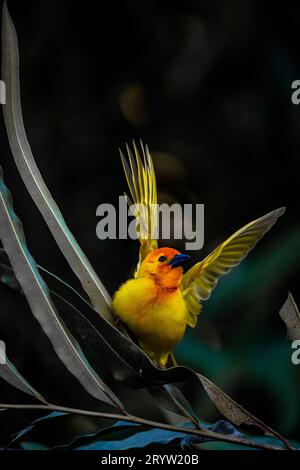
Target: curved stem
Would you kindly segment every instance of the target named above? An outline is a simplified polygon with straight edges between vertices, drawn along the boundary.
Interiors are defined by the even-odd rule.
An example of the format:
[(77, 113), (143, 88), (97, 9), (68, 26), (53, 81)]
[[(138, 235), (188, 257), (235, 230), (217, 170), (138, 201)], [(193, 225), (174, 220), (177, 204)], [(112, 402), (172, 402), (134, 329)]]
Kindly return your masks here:
[(257, 443), (244, 438), (242, 438), (210, 431), (205, 429), (195, 429), (152, 421), (129, 414), (125, 416), (117, 414), (92, 411), (66, 407), (52, 404), (46, 405), (30, 405), (8, 404), (0, 404), (0, 408), (1, 409), (45, 410), (58, 411), (67, 413), (114, 420), (126, 421), (153, 428), (157, 428), (199, 436), (205, 437), (212, 440), (218, 440), (237, 444), (258, 449), (273, 450), (283, 450), (283, 448), (281, 447), (268, 444)]

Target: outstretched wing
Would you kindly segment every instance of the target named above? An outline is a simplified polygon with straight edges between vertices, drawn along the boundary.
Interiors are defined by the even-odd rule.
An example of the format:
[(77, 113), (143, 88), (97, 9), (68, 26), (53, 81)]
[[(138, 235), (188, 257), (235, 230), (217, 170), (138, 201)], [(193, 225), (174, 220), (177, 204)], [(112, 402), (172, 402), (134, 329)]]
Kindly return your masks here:
[(202, 307), (200, 302), (207, 299), (221, 276), (228, 273), (233, 267), (238, 265), (241, 261), (272, 226), (276, 221), (284, 212), (286, 208), (279, 208), (258, 219), (251, 222), (240, 229), (220, 245), (209, 255), (202, 261), (193, 266), (184, 276), (181, 286), (188, 308), (189, 314), (188, 324), (193, 327), (197, 324), (197, 319)]
[(157, 248), (157, 238), (156, 234), (157, 228), (157, 193), (155, 173), (152, 159), (147, 146), (144, 148), (142, 141), (140, 144), (142, 152), (142, 158), (137, 147), (133, 141), (133, 145), (134, 155), (126, 144), (128, 161), (120, 150), (122, 162), (128, 185), (131, 197), (127, 197), (129, 206), (132, 207), (132, 212), (136, 219), (136, 232), (140, 242), (139, 263), (138, 267), (148, 254)]

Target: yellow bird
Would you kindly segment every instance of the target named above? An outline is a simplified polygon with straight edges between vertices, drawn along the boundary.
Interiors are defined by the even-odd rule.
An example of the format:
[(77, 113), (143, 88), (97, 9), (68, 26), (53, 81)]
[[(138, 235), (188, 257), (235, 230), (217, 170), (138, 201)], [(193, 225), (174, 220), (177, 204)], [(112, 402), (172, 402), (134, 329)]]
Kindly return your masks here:
[(140, 242), (139, 262), (134, 277), (121, 285), (114, 295), (112, 305), (113, 312), (137, 339), (140, 346), (158, 366), (165, 367), (169, 358), (173, 359), (172, 350), (184, 335), (187, 325), (195, 327), (202, 308), (201, 302), (207, 299), (221, 276), (227, 273), (242, 260), (284, 212), (285, 208), (275, 210), (262, 217), (247, 224), (232, 235), (203, 260), (197, 263), (184, 274), (182, 266), (190, 257), (168, 247), (158, 248), (157, 241), (152, 235), (156, 233), (157, 199), (156, 179), (152, 160), (148, 149), (141, 144), (142, 158), (134, 143), (134, 156), (127, 146), (128, 161), (121, 152), (121, 157), (132, 200), (128, 199), (129, 205), (134, 204), (137, 232)]

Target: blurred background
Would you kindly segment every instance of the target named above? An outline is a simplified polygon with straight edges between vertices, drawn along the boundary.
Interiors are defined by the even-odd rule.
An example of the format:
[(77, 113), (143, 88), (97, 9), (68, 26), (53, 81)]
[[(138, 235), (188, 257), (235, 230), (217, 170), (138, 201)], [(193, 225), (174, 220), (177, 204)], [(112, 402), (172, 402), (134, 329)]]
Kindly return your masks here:
[[(286, 329), (278, 313), (290, 289), (299, 305), (300, 225), (298, 204), (300, 137), (300, 108), (291, 103), (291, 82), (300, 78), (299, 24), (300, 5), (289, 1), (283, 5), (252, 0), (230, 0), (215, 2), (204, 0), (169, 1), (81, 2), (50, 0), (23, 2), (9, 0), (8, 6), (19, 36), (22, 105), (26, 130), (39, 168), (71, 229), (110, 293), (131, 275), (137, 261), (138, 243), (128, 240), (98, 240), (96, 236), (96, 208), (101, 202), (116, 204), (126, 187), (118, 149), (134, 139), (148, 144), (156, 168), (160, 202), (205, 203), (205, 243), (201, 252), (190, 252), (195, 261), (204, 257), (216, 246), (244, 224), (280, 206), (288, 207), (285, 214), (241, 265), (221, 281), (204, 308), (196, 329), (189, 330), (176, 352), (178, 362), (200, 371), (258, 416), (287, 436), (300, 438), (300, 368), (291, 364), (291, 344), (286, 338)], [(55, 403), (96, 407), (73, 378), (67, 374), (54, 355), (47, 339), (32, 316), (24, 299), (4, 286), (0, 286), (0, 339), (6, 340), (8, 355), (27, 379)], [(10, 152), (1, 115), (0, 156), (6, 182), (14, 197), (16, 211), (22, 220), (30, 251), (38, 262), (80, 290), (79, 283), (70, 270), (20, 179)], [(153, 417), (160, 414), (144, 392), (133, 392), (117, 387), (134, 412)], [(34, 413), (7, 412), (1, 417), (0, 438), (1, 443), (31, 419)], [(213, 421), (218, 415), (192, 384), (185, 384), (188, 393), (201, 418)], [(59, 430), (62, 443), (67, 433), (97, 429), (99, 421), (67, 417)], [(0, 402), (23, 403), (31, 400), (1, 382)], [(58, 428), (53, 424), (54, 439), (48, 427), (45, 441), (57, 439)], [(182, 251), (185, 243), (171, 240), (167, 243)]]

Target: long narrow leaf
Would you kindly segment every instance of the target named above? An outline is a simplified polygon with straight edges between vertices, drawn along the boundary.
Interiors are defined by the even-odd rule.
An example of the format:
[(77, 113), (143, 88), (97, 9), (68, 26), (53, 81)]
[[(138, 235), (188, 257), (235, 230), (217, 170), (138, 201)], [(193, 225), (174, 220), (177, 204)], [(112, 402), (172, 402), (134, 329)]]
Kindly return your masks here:
[(3, 47), (2, 78), (6, 85), (6, 102), (3, 106), (4, 118), (11, 149), (18, 169), (26, 187), (45, 220), (58, 245), (70, 266), (79, 279), (84, 289), (87, 293), (95, 309), (107, 319), (112, 322), (113, 318), (110, 308), (111, 298), (69, 229), (57, 205), (51, 195), (39, 171), (34, 159), (26, 134), (23, 121), (20, 96), (18, 43), (17, 35), (5, 2), (3, 10), (2, 43)]
[(20, 373), (6, 356), (6, 363), (0, 365), (0, 377), (11, 385), (15, 387), (23, 392), (28, 394), (34, 397), (40, 401), (46, 404), (46, 401), (42, 395), (32, 387)]
[(122, 409), (122, 405), (114, 394), (94, 372), (87, 362), (78, 344), (69, 332), (63, 323), (51, 299), (47, 286), (44, 281), (39, 272), (35, 262), (28, 250), (22, 226), (20, 221), (16, 215), (13, 208), (11, 195), (4, 183), (2, 171), (0, 166), (0, 236), (5, 250), (9, 258), (12, 268), (31, 308), (33, 314), (50, 340), (58, 356), (67, 368), (79, 381), (82, 385), (91, 395), (100, 400), (113, 405), (113, 404)]
[(198, 378), (210, 399), (221, 413), (225, 417), (238, 426), (242, 424), (250, 426), (255, 426), (259, 428), (267, 435), (272, 435), (281, 440), (288, 447), (290, 447), (288, 441), (278, 433), (260, 420), (242, 406), (236, 402), (212, 382), (202, 375), (200, 374), (196, 374)]

